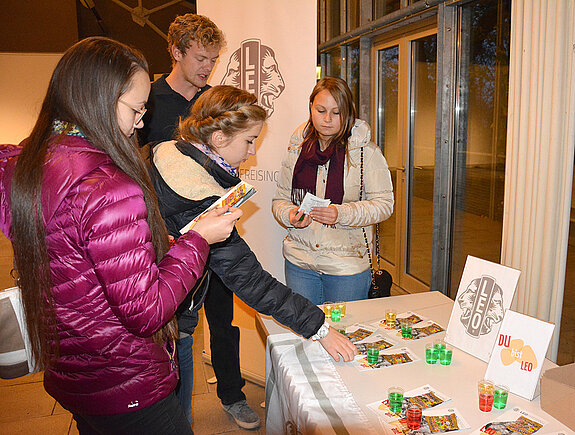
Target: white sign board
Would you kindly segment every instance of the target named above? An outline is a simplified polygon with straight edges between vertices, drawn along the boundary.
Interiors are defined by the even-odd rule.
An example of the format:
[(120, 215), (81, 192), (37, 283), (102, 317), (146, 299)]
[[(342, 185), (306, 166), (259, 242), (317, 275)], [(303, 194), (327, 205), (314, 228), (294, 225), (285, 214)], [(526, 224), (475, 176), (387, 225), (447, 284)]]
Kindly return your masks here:
[[(282, 253), (282, 242), (286, 232), (275, 220), (271, 211), (271, 203), (276, 187), (282, 160), (286, 154), (291, 134), (309, 115), (308, 103), (310, 94), (316, 82), (317, 44), (317, 2), (308, 0), (292, 0), (287, 2), (278, 0), (196, 0), (198, 13), (209, 17), (224, 32), (227, 45), (221, 50), (219, 59), (209, 80), (210, 85), (226, 84), (239, 87), (255, 94), (260, 105), (266, 109), (269, 117), (256, 145), (257, 154), (249, 158), (239, 169), (240, 178), (255, 187), (258, 193), (240, 207), (244, 214), (236, 226), (265, 269), (280, 281), (284, 282), (284, 261)], [(253, 310), (236, 299), (234, 310), (234, 324), (241, 328), (240, 357), (243, 376), (257, 380), (264, 380), (265, 347), (257, 333)], [(210, 354), (208, 331), (206, 326), (204, 340), (205, 356)]]
[(258, 103), (266, 109), (269, 117), (257, 143), (257, 154), (240, 166), (239, 174), (241, 179), (255, 186), (258, 193), (241, 207), (244, 214), (238, 225), (238, 230), (254, 252), (265, 269), (282, 282), (284, 277), (284, 260), (282, 254), (282, 242), (286, 232), (275, 220), (271, 212), (271, 203), (276, 187), (282, 160), (286, 154), (290, 138), (295, 128), (309, 118), (309, 96), (316, 82), (317, 44), (317, 2), (307, 0), (292, 0), (288, 2), (277, 0), (197, 0), (198, 13), (209, 16), (225, 34), (226, 43), (208, 83), (212, 85), (223, 84), (235, 86), (253, 93), (258, 97)]
[(555, 325), (523, 314), (508, 310), (506, 313), (490, 358), (485, 377), (496, 384), (502, 384), (507, 386), (511, 392), (532, 401), (536, 394), (537, 386), (545, 357)]
[(506, 310), (510, 307), (515, 291), (519, 277), (520, 271), (475, 257), (468, 256), (460, 283), (447, 330), (445, 340), (452, 345), (461, 349), (486, 362), (488, 361)]

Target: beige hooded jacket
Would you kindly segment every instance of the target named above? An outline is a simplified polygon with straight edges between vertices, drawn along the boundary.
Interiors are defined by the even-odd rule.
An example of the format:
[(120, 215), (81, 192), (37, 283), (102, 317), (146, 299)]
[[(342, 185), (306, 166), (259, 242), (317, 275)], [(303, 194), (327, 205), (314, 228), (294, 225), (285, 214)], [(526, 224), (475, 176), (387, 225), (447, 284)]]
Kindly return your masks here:
[[(380, 149), (371, 140), (370, 126), (364, 121), (357, 119), (348, 142), (347, 154), (344, 166), (344, 196), (342, 205), (334, 204), (338, 211), (337, 223), (332, 227), (313, 221), (308, 227), (300, 229), (294, 228), (289, 221), (289, 211), (296, 206), (291, 201), (291, 193), (293, 170), (301, 150), (305, 123), (298, 127), (291, 138), (286, 157), (282, 163), (275, 195), (272, 204), (272, 211), (276, 219), (287, 228), (288, 233), (283, 242), (283, 253), (286, 260), (299, 267), (331, 275), (350, 275), (364, 272), (369, 266), (366, 245), (361, 227), (366, 229), (368, 239), (372, 244), (373, 224), (386, 220), (392, 214), (394, 202), (392, 181), (387, 163)], [(329, 164), (318, 168), (316, 196), (324, 197)], [(360, 161), (362, 147), (364, 154), (363, 172), (364, 188), (363, 200), (360, 201), (361, 166)]]

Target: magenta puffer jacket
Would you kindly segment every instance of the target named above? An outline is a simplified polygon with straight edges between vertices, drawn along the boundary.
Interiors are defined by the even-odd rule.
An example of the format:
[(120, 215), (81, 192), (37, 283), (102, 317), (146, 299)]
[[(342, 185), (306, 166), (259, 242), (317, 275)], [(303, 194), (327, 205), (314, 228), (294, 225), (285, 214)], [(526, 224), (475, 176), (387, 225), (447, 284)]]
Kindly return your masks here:
[[(44, 385), (47, 392), (71, 412), (88, 415), (107, 415), (135, 411), (151, 405), (164, 398), (174, 390), (177, 382), (177, 367), (171, 364), (168, 349), (153, 342), (152, 335), (173, 316), (178, 305), (202, 274), (210, 247), (199, 234), (191, 231), (181, 237), (157, 265), (149, 227), (146, 220), (147, 211), (141, 189), (134, 181), (117, 168), (106, 154), (79, 137), (67, 136), (62, 142), (51, 146), (44, 172), (42, 202), (52, 276), (61, 355), (56, 364), (44, 373)], [(0, 228), (8, 237), (10, 226), (10, 185), (16, 157), (6, 158), (16, 146), (0, 146)]]

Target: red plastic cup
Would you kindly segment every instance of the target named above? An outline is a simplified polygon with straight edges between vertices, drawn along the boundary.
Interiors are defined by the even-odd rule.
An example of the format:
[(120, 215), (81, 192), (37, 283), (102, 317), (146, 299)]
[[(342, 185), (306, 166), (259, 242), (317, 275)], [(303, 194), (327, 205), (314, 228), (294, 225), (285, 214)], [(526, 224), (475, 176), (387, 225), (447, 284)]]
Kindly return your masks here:
[(490, 412), (492, 409), (494, 398), (494, 387), (492, 382), (485, 379), (483, 379), (478, 382), (479, 404), (480, 411), (486, 412)]
[(484, 412), (490, 412), (492, 409), (494, 398), (493, 394), (484, 393), (479, 395), (479, 409)]
[(407, 421), (407, 425), (410, 430), (415, 430), (419, 429), (421, 425), (422, 415), (422, 411), (420, 407), (415, 404), (410, 404), (407, 409), (406, 414)]

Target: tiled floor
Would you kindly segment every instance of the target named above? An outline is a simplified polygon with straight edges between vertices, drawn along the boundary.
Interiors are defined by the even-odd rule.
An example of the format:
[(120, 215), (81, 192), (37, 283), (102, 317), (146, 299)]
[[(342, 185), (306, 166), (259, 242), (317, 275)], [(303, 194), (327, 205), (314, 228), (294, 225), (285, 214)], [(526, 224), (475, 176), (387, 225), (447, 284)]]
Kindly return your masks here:
[[(13, 380), (0, 380), (0, 434), (13, 435), (26, 435), (37, 433), (44, 435), (55, 435), (78, 434), (75, 424), (70, 413), (65, 410), (44, 391), (41, 373)], [(214, 376), (212, 367), (202, 362), (203, 327), (204, 323), (201, 319), (194, 335), (194, 391), (193, 406), (194, 418), (193, 431), (198, 435), (226, 434), (230, 435), (244, 433), (265, 434), (265, 411), (260, 405), (265, 399), (265, 392), (263, 387), (247, 382), (243, 390), (251, 407), (258, 413), (262, 422), (260, 429), (256, 431), (248, 431), (240, 429), (224, 411), (216, 394), (216, 386), (207, 383), (207, 379)]]

